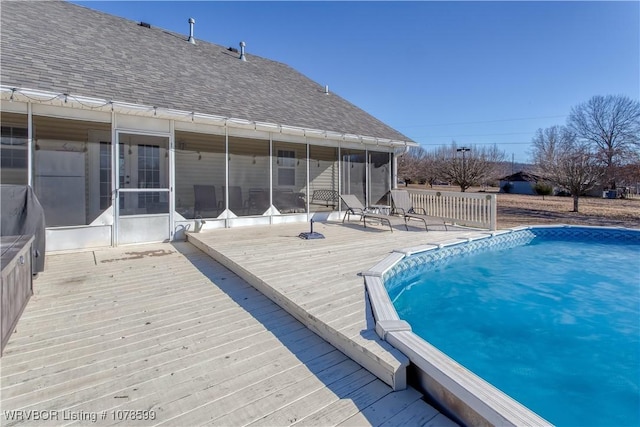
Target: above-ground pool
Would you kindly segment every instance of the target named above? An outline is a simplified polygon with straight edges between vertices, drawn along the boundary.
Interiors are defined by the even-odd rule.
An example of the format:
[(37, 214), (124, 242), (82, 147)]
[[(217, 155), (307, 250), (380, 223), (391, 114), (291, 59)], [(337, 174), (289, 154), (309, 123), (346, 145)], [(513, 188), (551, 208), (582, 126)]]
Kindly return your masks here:
[(611, 426), (640, 425), (640, 230), (581, 227), (532, 227), (507, 234), (423, 252), (407, 257), (384, 274), (384, 285), (400, 318), (410, 324), (413, 332), (482, 378), (554, 424), (561, 426)]

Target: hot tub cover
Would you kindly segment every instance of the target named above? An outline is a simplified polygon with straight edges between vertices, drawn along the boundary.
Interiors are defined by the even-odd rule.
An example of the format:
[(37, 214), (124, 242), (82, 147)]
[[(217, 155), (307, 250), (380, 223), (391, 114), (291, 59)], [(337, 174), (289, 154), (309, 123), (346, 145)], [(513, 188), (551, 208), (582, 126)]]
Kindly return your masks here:
[(31, 187), (27, 185), (15, 185), (1, 184), (0, 206), (1, 208), (1, 226), (0, 235), (8, 236), (34, 235), (33, 249), (34, 253), (32, 268), (34, 274), (44, 271), (45, 261), (45, 222), (44, 211)]

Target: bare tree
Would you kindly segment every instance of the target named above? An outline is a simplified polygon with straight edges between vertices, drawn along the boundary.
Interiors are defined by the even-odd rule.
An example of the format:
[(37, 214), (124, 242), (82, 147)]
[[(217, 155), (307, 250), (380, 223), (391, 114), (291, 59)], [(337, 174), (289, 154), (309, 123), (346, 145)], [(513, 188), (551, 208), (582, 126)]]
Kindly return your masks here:
[(421, 168), (420, 181), (423, 181), (431, 187), (437, 182), (442, 181), (441, 168), (437, 156), (436, 152), (432, 151), (427, 151), (421, 160)]
[(628, 195), (627, 190), (632, 194), (639, 194), (640, 188), (640, 152), (632, 154), (627, 160), (629, 160), (618, 169), (618, 176), (620, 183), (622, 183), (626, 190), (622, 193), (625, 197)]
[(603, 169), (589, 144), (578, 141), (577, 136), (564, 126), (554, 126), (538, 130), (532, 141), (533, 149), (533, 158), (539, 170), (545, 177), (556, 185), (568, 191), (573, 198), (573, 212), (579, 212), (579, 197), (599, 183), (603, 175)]
[(625, 158), (640, 148), (640, 103), (622, 95), (610, 95), (606, 96), (594, 96), (588, 101), (573, 107), (567, 123), (569, 127), (578, 137), (591, 144), (596, 151), (599, 159), (604, 165), (606, 169), (606, 179), (609, 186), (614, 189), (616, 185), (616, 168), (625, 162)]
[(455, 141), (448, 147), (443, 147), (437, 150), (437, 157), (441, 176), (446, 180), (454, 184), (459, 186), (462, 192), (474, 185), (479, 185), (493, 178), (497, 170), (501, 165), (505, 158), (505, 152), (498, 150), (497, 146), (469, 147), (458, 147)]
[(402, 178), (407, 183), (418, 181), (421, 167), (421, 161), (425, 154), (423, 147), (412, 147), (408, 152), (399, 158), (398, 165), (398, 176)]
[(534, 163), (538, 169), (538, 173), (543, 173), (551, 167), (555, 161), (560, 151), (565, 150), (567, 146), (573, 146), (576, 142), (576, 136), (565, 126), (555, 125), (544, 129), (538, 129), (532, 141), (532, 155)]
[(435, 153), (426, 151), (421, 147), (414, 147), (406, 154), (400, 158), (399, 165), (399, 175), (407, 182), (413, 182), (428, 183), (431, 187), (439, 178), (439, 170), (436, 158)]

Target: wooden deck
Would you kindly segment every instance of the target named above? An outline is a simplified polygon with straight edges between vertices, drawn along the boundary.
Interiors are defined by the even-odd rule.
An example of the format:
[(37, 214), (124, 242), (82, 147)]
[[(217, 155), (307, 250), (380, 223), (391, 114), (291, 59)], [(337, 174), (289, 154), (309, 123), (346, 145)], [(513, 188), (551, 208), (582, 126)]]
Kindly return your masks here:
[(395, 249), (401, 249), (429, 243), (439, 243), (458, 238), (477, 236), (480, 232), (458, 229), (425, 232), (423, 227), (410, 227), (406, 232), (403, 226), (395, 225), (393, 233), (385, 225), (363, 228), (361, 223), (315, 223), (314, 230), (324, 235), (326, 239), (312, 240), (299, 239), (298, 234), (308, 226), (299, 224), (223, 229), (189, 235), (188, 240), (243, 278), (333, 345), (395, 389), (406, 387), (406, 369), (409, 359), (377, 336), (373, 317), (365, 294), (364, 281), (360, 273), (369, 269)]
[[(46, 269), (34, 283), (35, 292), (6, 347), (1, 363), (1, 426), (22, 425), (228, 425), (453, 425), (449, 420), (423, 401), (421, 394), (411, 388), (394, 392), (389, 386), (314, 333), (242, 279), (188, 243), (180, 242), (48, 255)], [(294, 237), (300, 225), (223, 230), (197, 235), (215, 247), (244, 248), (237, 255), (257, 266), (289, 265), (281, 280), (273, 267), (259, 273), (263, 277), (288, 285), (290, 295), (315, 295), (316, 304), (309, 306), (310, 318), (320, 317), (341, 331), (363, 329), (363, 296), (361, 278), (351, 276), (365, 264), (374, 263), (363, 260), (360, 249), (377, 233), (360, 231), (360, 241), (344, 241), (360, 261), (344, 260), (344, 267), (325, 257), (333, 251), (326, 244), (337, 245), (339, 232), (328, 225), (317, 230), (326, 233), (327, 241), (302, 241)], [(282, 239), (297, 248), (289, 262), (271, 260), (288, 253)], [(302, 254), (304, 249), (316, 249), (325, 244), (323, 252)], [(359, 300), (348, 290), (358, 282)], [(337, 282), (344, 282), (345, 290), (336, 289)], [(313, 294), (317, 286), (324, 294)]]

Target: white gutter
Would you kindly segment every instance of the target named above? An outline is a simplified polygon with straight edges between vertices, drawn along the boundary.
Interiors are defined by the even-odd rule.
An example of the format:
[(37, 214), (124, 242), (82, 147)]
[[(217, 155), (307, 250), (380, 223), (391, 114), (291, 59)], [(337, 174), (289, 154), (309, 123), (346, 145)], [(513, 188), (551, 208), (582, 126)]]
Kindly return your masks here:
[(150, 105), (144, 105), (112, 100), (82, 96), (78, 95), (0, 85), (0, 99), (21, 102), (35, 102), (44, 104), (102, 111), (111, 111), (117, 113), (182, 121), (189, 121), (224, 126), (246, 129), (277, 131), (283, 134), (302, 136), (323, 136), (327, 139), (340, 141), (349, 140), (358, 140), (365, 144), (394, 147), (394, 154), (401, 155), (405, 153), (409, 147), (419, 145), (410, 141), (386, 139), (363, 135), (359, 135), (311, 128), (298, 127), (275, 123), (259, 122), (242, 119), (182, 110), (164, 108)]

